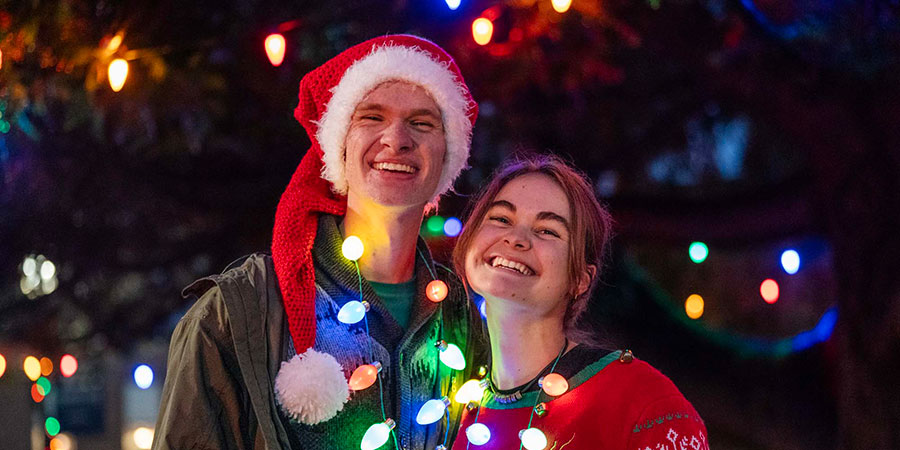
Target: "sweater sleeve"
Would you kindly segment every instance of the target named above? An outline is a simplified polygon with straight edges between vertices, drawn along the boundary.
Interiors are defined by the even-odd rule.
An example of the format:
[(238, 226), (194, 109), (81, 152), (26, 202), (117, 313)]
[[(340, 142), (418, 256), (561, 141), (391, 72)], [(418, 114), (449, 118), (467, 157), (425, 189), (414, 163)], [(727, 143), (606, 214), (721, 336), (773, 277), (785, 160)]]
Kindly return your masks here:
[(245, 407), (249, 403), (243, 388), (233, 347), (227, 316), (219, 288), (213, 287), (199, 299), (177, 325), (170, 342), (166, 376), (152, 449), (157, 450), (180, 449), (244, 449), (253, 447), (252, 435), (249, 431), (255, 428)]
[(649, 404), (632, 424), (627, 450), (709, 450), (706, 428), (702, 420), (692, 406), (679, 392), (678, 394), (664, 397)]

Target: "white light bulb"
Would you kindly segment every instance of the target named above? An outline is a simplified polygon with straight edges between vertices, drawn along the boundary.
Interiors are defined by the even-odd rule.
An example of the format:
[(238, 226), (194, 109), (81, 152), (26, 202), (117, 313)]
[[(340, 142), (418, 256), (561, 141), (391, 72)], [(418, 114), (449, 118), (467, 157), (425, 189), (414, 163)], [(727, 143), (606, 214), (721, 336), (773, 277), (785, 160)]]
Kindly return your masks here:
[(793, 275), (797, 273), (799, 269), (800, 265), (800, 257), (798, 252), (794, 250), (788, 250), (783, 252), (781, 258), (781, 263), (786, 273)]
[(447, 366), (455, 370), (463, 370), (466, 366), (466, 361), (460, 349), (455, 344), (449, 343), (446, 349), (440, 351), (440, 361)]
[(476, 422), (466, 428), (466, 435), (469, 442), (474, 445), (482, 445), (486, 443), (490, 440), (491, 434), (489, 429), (484, 424)]
[(460, 6), (461, 0), (445, 0), (448, 6), (451, 10), (455, 10)]
[(344, 257), (352, 261), (356, 261), (364, 254), (364, 245), (359, 237), (352, 235), (345, 239), (342, 245), (342, 253)]
[(532, 427), (522, 431), (520, 434), (520, 438), (524, 447), (528, 450), (543, 450), (548, 444), (547, 438), (541, 430)]
[(339, 311), (337, 317), (340, 322), (347, 324), (356, 324), (364, 318), (366, 311), (366, 307), (361, 301), (353, 300), (343, 305)]
[(43, 280), (49, 280), (55, 276), (56, 272), (56, 268), (54, 264), (49, 260), (45, 260), (41, 265), (40, 270), (40, 275)]
[(480, 380), (472, 379), (464, 383), (457, 392), (454, 397), (454, 399), (457, 403), (466, 404), (473, 401), (479, 401), (482, 399), (485, 388), (482, 384)]
[(390, 432), (394, 428), (395, 424), (392, 419), (387, 419), (386, 422), (374, 424), (368, 428), (361, 442), (360, 446), (361, 450), (374, 450), (384, 445), (390, 436)]
[(133, 377), (137, 386), (141, 389), (147, 389), (151, 386), (153, 381), (154, 375), (152, 368), (146, 364), (142, 364), (135, 369), (133, 373)]
[(417, 423), (421, 425), (428, 425), (436, 422), (442, 418), (446, 409), (449, 404), (449, 400), (446, 396), (441, 399), (433, 399), (426, 402), (420, 409), (416, 418)]

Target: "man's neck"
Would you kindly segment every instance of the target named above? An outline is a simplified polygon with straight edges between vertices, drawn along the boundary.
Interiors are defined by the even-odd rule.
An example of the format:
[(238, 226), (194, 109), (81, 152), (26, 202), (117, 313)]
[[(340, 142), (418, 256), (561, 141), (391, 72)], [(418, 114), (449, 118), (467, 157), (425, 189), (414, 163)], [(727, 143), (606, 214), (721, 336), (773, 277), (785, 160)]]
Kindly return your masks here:
[(359, 261), (360, 271), (363, 277), (370, 281), (385, 283), (400, 283), (408, 281), (413, 277), (418, 235), (424, 213), (424, 207), (414, 208), (406, 208), (386, 207), (369, 202), (352, 201), (348, 197), (348, 206), (346, 215), (340, 227), (343, 236), (356, 235), (363, 241), (365, 250)]
[[(487, 304), (488, 326), (491, 346), (492, 362), (491, 376), (496, 387), (503, 390), (511, 389), (529, 382), (545, 367), (555, 360), (566, 340), (561, 318), (548, 316), (540, 317), (529, 315), (522, 305), (502, 300), (498, 300)], [(572, 348), (576, 343), (570, 342), (567, 348)]]

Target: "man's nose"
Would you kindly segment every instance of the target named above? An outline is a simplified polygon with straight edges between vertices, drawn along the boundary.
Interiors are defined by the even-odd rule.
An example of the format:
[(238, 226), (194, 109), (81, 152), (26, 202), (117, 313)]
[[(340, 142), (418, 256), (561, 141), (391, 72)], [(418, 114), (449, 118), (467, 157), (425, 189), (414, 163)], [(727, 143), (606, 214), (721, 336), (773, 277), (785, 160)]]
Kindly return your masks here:
[(398, 152), (404, 152), (413, 149), (415, 145), (411, 132), (406, 125), (404, 121), (396, 120), (390, 123), (384, 130), (381, 137), (381, 144)]

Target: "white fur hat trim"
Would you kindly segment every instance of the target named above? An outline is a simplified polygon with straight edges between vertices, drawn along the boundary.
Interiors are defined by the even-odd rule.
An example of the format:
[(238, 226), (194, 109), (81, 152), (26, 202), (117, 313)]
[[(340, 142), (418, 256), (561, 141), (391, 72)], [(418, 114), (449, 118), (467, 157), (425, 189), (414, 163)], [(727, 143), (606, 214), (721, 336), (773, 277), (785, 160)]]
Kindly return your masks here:
[(308, 349), (305, 353), (296, 355), (289, 360), (282, 362), (275, 380), (275, 390), (276, 398), (281, 407), (291, 418), (305, 424), (312, 425), (331, 419), (340, 411), (348, 400), (350, 393), (348, 383), (341, 366), (332, 355)]
[(346, 195), (348, 187), (344, 169), (345, 141), (351, 119), (358, 103), (373, 89), (385, 81), (396, 80), (404, 81), (420, 86), (428, 92), (441, 110), (447, 148), (442, 173), (432, 203), (451, 188), (456, 178), (466, 166), (472, 133), (472, 124), (466, 114), (470, 107), (467, 97), (467, 89), (451, 70), (448, 65), (433, 58), (430, 53), (417, 47), (387, 44), (373, 49), (371, 53), (353, 63), (345, 72), (341, 80), (332, 90), (333, 94), (318, 125), (316, 137), (324, 153), (322, 176), (331, 183), (333, 192)]

